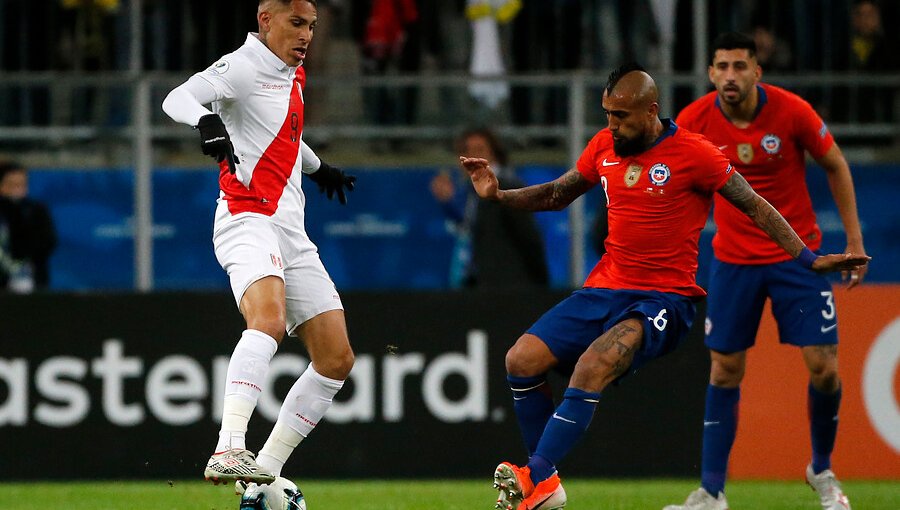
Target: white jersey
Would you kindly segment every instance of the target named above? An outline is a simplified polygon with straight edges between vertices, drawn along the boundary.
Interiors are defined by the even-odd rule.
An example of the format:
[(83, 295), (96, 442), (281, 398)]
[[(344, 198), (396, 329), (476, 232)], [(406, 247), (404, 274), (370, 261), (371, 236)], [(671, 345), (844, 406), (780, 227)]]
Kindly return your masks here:
[(194, 75), (208, 82), (215, 89), (216, 97), (212, 104), (214, 112), (220, 115), (231, 138), (239, 164), (235, 175), (230, 173), (225, 162), (220, 163), (220, 195), (216, 218), (217, 231), (239, 213), (255, 213), (270, 217), (275, 223), (292, 230), (304, 231), (304, 210), (305, 198), (301, 189), (303, 163), (301, 153), (304, 114), (303, 91), (306, 77), (304, 67), (289, 67), (251, 33), (241, 47), (223, 57), (206, 70)]

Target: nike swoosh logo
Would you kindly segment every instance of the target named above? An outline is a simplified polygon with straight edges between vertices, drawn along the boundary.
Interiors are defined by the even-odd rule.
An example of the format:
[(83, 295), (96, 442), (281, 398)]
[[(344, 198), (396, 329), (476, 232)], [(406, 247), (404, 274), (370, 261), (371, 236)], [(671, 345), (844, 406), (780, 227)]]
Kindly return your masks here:
[(605, 167), (612, 166), (620, 164), (621, 161), (615, 161), (611, 162), (606, 160), (608, 159), (604, 159), (601, 164)]
[(560, 416), (556, 413), (554, 413), (551, 417), (568, 423), (575, 424), (576, 424), (576, 421), (565, 418)]
[(524, 400), (528, 397), (518, 397), (514, 396), (514, 401), (517, 401)]
[(719, 150), (723, 150), (727, 148), (729, 146), (727, 145), (722, 145), (724, 146), (719, 146), (718, 148)]
[(708, 426), (720, 424), (720, 422), (718, 421), (704, 421), (703, 424), (704, 426)]
[(821, 327), (821, 333), (826, 333), (830, 331), (836, 327), (838, 325), (835, 323), (828, 327), (824, 326)]

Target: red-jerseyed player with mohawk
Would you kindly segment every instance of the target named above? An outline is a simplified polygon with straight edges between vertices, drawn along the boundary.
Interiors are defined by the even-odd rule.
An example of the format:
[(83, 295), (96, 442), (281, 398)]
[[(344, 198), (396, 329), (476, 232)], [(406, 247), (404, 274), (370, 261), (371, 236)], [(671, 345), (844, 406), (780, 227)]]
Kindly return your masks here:
[[(176, 121), (198, 128), (203, 152), (218, 159), (220, 192), (213, 236), (216, 257), (229, 276), (234, 296), (247, 326), (235, 348), (228, 367), (219, 440), (205, 470), (205, 477), (215, 482), (234, 481), (269, 483), (276, 479), (289, 455), (320, 421), (351, 370), (354, 359), (347, 332), (341, 300), (304, 228), (304, 197), (301, 187), (302, 175), (307, 174), (330, 199), (336, 193), (341, 203), (346, 203), (345, 188), (352, 191), (355, 178), (321, 161), (302, 140), (303, 128), (305, 71), (302, 65), (318, 20), (315, 0), (259, 0), (257, 15), (259, 33), (249, 33), (244, 44), (172, 91), (163, 102), (163, 110)], [(312, 361), (287, 394), (270, 437), (257, 458), (246, 448), (245, 437), (248, 423), (264, 385), (270, 362), (284, 334), (301, 337)], [(212, 112), (202, 105), (212, 103)]]
[[(599, 183), (606, 193), (609, 233), (605, 243), (607, 250), (582, 287), (545, 314), (516, 342), (506, 355), (507, 378), (514, 395), (514, 408), (530, 459), (521, 467), (505, 461), (494, 470), (495, 486), (500, 492), (496, 507), (506, 510), (553, 510), (565, 507), (567, 498), (555, 468), (583, 435), (600, 400), (600, 392), (615, 379), (674, 349), (689, 331), (695, 312), (695, 301), (706, 293), (696, 283), (698, 240), (715, 194), (719, 194), (743, 211), (791, 257), (799, 257), (808, 268), (822, 272), (856, 268), (869, 258), (850, 255), (813, 256), (782, 216), (753, 190), (720, 152), (701, 136), (678, 127), (671, 119), (660, 119), (657, 88), (652, 78), (637, 65), (626, 65), (611, 73), (602, 100), (609, 126), (595, 135), (573, 168), (552, 182), (511, 190), (499, 190), (497, 180), (485, 159), (464, 157), (460, 159), (480, 197), (527, 210), (560, 210)], [(555, 409), (545, 376), (553, 368), (572, 372), (561, 404)]]
[[(824, 510), (849, 510), (850, 506), (831, 470), (830, 456), (834, 446), (841, 389), (837, 368), (837, 320), (831, 285), (822, 275), (810, 272), (759, 231), (737, 208), (716, 196), (714, 214), (717, 232), (713, 240), (714, 258), (710, 275), (705, 342), (711, 351), (712, 364), (704, 418), (701, 487), (691, 494), (685, 504), (665, 507), (669, 510), (723, 510), (727, 508), (724, 490), (729, 455), (736, 435), (740, 384), (746, 369), (746, 351), (753, 345), (766, 298), (771, 299), (781, 342), (799, 347), (809, 372), (808, 403), (813, 457), (806, 471), (807, 482), (817, 491)], [(755, 55), (755, 41), (739, 33), (725, 33), (714, 42), (709, 77), (716, 89), (685, 108), (676, 120), (681, 127), (703, 134), (722, 151), (753, 188), (785, 217), (811, 252), (820, 249), (821, 237), (806, 184), (806, 151), (824, 168), (846, 232), (848, 252), (865, 255), (850, 168), (823, 121), (806, 101), (783, 89), (759, 82), (762, 72)], [(845, 273), (851, 288), (863, 281), (866, 265)]]

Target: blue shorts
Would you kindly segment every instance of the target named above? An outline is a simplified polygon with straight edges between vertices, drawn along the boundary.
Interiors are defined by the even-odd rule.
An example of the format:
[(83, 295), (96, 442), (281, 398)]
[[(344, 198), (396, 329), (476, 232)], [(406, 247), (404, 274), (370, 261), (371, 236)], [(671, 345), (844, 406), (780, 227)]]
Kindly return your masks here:
[(837, 344), (836, 311), (831, 284), (825, 277), (809, 270), (795, 260), (765, 265), (737, 265), (722, 262), (714, 258), (711, 265), (707, 305), (706, 334), (705, 343), (711, 350), (727, 353), (743, 351), (754, 345), (764, 305), (767, 298), (771, 298), (773, 314), (776, 320), (781, 343), (799, 346)]
[(558, 370), (567, 373), (571, 372), (579, 358), (595, 340), (612, 327), (626, 319), (635, 317), (645, 320), (642, 345), (635, 355), (631, 368), (633, 372), (651, 359), (661, 356), (675, 349), (686, 336), (695, 317), (695, 305), (690, 298), (678, 294), (650, 291), (584, 288), (574, 292), (567, 298), (545, 313), (527, 332), (541, 339), (559, 361)]

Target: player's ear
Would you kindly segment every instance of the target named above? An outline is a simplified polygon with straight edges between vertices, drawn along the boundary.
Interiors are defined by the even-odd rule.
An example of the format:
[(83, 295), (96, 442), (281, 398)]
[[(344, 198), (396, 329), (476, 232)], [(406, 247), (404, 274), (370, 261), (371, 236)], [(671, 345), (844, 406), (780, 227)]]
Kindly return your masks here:
[(758, 64), (757, 65), (755, 71), (755, 78), (758, 82), (761, 79), (763, 72), (762, 66)]
[(258, 24), (260, 32), (266, 32), (270, 31), (271, 27), (271, 13), (267, 11), (259, 10), (257, 15)]
[(710, 82), (714, 85), (715, 85), (715, 83), (713, 78), (714, 66), (709, 64), (708, 69), (708, 77)]
[(648, 112), (652, 119), (653, 118), (658, 117), (659, 113), (659, 103), (657, 102), (653, 102), (649, 105)]

